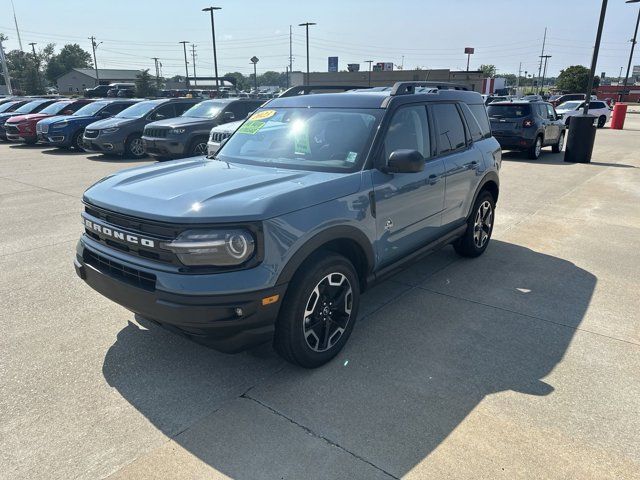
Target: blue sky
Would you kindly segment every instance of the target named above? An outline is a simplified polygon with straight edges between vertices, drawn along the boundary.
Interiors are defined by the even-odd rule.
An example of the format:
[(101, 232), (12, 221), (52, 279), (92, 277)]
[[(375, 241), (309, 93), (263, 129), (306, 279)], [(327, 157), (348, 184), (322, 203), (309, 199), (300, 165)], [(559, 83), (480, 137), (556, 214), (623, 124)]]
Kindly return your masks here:
[[(293, 25), (294, 70), (305, 70), (304, 28), (296, 26), (305, 21), (318, 23), (310, 31), (311, 70), (327, 71), (327, 56), (338, 56), (341, 70), (349, 63), (361, 63), (365, 60), (395, 62), (406, 67), (465, 69), (464, 46), (477, 48), (471, 62), (472, 68), (484, 63), (496, 64), (498, 71), (516, 73), (521, 61), (523, 71), (536, 71), (545, 26), (548, 30), (549, 73), (557, 74), (561, 68), (575, 63), (589, 66), (601, 0), (432, 0), (352, 0), (292, 1), (218, 0), (212, 4), (223, 8), (216, 15), (219, 72), (238, 71), (252, 73), (249, 57), (259, 57), (258, 70), (284, 70), (288, 63), (289, 47), (289, 25)], [(23, 46), (28, 48), (28, 43), (78, 43), (89, 51), (91, 34), (103, 42), (98, 49), (98, 63), (101, 68), (153, 68), (151, 57), (160, 57), (165, 77), (184, 73), (184, 63), (181, 39), (195, 43), (197, 75), (212, 75), (213, 65), (209, 17), (200, 9), (213, 3), (190, 0), (111, 0), (100, 2), (85, 0), (14, 0)], [(597, 72), (617, 77), (621, 67), (626, 65), (639, 5), (624, 4), (624, 0), (610, 0)], [(9, 0), (0, 0), (0, 31), (11, 37), (4, 47), (8, 50), (18, 47)], [(640, 64), (639, 48), (634, 63)]]

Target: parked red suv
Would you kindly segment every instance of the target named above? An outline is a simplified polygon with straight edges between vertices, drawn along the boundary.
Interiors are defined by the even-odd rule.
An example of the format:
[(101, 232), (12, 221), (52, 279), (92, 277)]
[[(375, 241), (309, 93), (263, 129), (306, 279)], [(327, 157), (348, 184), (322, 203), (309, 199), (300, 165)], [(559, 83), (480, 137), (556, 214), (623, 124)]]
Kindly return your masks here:
[(5, 127), (7, 140), (23, 142), (29, 144), (35, 144), (37, 141), (36, 126), (37, 122), (45, 118), (60, 115), (70, 115), (83, 106), (94, 101), (91, 99), (78, 99), (76, 100), (64, 100), (53, 103), (37, 113), (27, 114), (10, 117), (5, 123)]

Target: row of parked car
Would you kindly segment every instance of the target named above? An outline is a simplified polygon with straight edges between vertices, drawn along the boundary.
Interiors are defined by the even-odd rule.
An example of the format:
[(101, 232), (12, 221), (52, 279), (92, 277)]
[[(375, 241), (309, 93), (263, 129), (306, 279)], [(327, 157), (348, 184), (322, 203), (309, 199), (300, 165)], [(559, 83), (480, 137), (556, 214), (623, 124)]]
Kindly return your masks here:
[(190, 98), (136, 99), (121, 98), (109, 99), (25, 99), (16, 98), (0, 100), (0, 140), (34, 144), (39, 143), (49, 146), (139, 158), (150, 155), (160, 158), (176, 158), (206, 154), (211, 129), (219, 124), (244, 120), (247, 115), (262, 104), (262, 100), (237, 98), (206, 100)]

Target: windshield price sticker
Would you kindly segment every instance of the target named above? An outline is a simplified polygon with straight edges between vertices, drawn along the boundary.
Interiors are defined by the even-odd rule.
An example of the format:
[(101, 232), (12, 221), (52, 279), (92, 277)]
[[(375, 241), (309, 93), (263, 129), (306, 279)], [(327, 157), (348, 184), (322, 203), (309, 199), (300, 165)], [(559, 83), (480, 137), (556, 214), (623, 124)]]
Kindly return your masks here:
[(256, 134), (265, 124), (265, 122), (255, 121), (247, 121), (239, 128), (237, 132), (240, 133), (252, 135)]
[(250, 117), (250, 120), (254, 121), (257, 120), (264, 120), (270, 118), (276, 114), (277, 112), (274, 110), (265, 110), (257, 112)]

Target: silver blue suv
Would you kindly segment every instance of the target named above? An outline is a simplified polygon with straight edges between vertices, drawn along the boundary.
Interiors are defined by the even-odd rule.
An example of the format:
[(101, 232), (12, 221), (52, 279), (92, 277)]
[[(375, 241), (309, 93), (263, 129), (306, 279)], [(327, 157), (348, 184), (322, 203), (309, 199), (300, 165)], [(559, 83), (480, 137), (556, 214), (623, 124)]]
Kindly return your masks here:
[(137, 314), (222, 351), (233, 352), (270, 340), (285, 359), (305, 367), (318, 367), (333, 358), (347, 342), (356, 322), (361, 293), (369, 286), (449, 242), (463, 256), (474, 257), (483, 253), (490, 242), (499, 192), (500, 146), (492, 135), (481, 95), (441, 84), (423, 94), (415, 90), (432, 84), (402, 81), (389, 90), (301, 95), (274, 99), (252, 114), (223, 145), (213, 159), (199, 157), (130, 169), (101, 180), (84, 192), (84, 233), (78, 242), (75, 266), (78, 275), (94, 289)]

